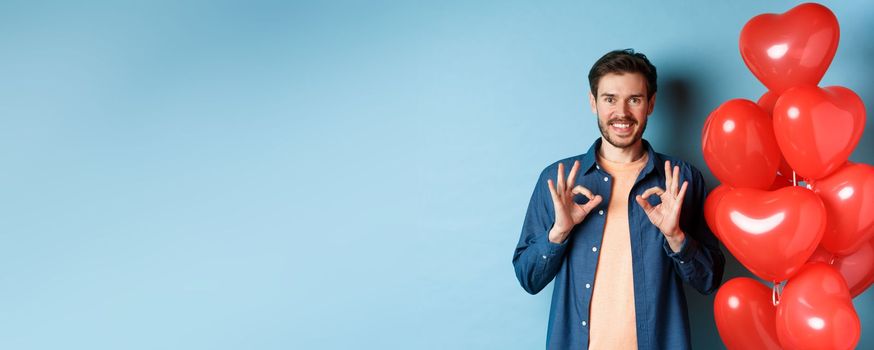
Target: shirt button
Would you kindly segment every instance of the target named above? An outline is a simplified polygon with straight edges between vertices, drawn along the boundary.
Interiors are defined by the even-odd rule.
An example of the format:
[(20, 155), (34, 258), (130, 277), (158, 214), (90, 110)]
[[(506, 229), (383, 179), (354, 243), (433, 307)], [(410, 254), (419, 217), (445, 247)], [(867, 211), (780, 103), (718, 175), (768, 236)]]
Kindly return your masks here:
[(599, 215), (603, 215), (604, 213), (604, 211), (603, 210), (599, 210)]
[(588, 282), (585, 286), (588, 290), (591, 286)]
[(604, 177), (603, 181), (604, 180), (606, 183), (608, 181), (608, 177)]
[(547, 256), (545, 255), (542, 256), (543, 259), (547, 259)]
[(587, 322), (586, 321), (582, 321), (582, 326), (584, 326), (584, 328), (587, 324)]
[(685, 262), (681, 260), (680, 263), (682, 264), (686, 263)]
[(592, 251), (595, 252), (597, 252), (597, 247), (592, 247)]

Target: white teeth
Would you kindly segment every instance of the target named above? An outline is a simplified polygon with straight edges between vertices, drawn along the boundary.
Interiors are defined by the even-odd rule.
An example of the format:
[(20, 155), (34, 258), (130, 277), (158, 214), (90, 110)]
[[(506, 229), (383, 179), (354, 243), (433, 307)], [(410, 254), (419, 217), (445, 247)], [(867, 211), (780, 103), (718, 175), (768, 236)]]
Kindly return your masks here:
[(629, 127), (631, 125), (629, 124), (613, 124), (614, 127), (620, 128), (624, 129)]

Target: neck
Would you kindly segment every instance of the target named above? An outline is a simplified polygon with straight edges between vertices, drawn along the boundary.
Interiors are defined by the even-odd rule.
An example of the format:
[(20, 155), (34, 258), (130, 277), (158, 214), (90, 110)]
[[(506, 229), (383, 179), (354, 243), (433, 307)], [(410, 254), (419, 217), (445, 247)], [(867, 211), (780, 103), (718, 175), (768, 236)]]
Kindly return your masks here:
[(644, 155), (645, 151), (641, 139), (629, 146), (624, 148), (617, 147), (602, 139), (601, 146), (599, 152), (600, 156), (609, 161), (617, 163), (630, 163), (640, 159)]

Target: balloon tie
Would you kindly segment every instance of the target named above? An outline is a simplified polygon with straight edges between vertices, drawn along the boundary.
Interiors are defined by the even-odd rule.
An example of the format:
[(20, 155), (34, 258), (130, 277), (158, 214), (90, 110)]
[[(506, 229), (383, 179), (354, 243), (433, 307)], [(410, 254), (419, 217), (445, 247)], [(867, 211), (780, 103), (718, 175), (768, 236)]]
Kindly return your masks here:
[(774, 306), (778, 306), (780, 302), (780, 297), (782, 293), (782, 287), (779, 282), (774, 281), (773, 283), (772, 292), (772, 303)]
[(796, 173), (793, 169), (792, 176), (793, 182), (793, 186), (797, 186), (797, 182)]

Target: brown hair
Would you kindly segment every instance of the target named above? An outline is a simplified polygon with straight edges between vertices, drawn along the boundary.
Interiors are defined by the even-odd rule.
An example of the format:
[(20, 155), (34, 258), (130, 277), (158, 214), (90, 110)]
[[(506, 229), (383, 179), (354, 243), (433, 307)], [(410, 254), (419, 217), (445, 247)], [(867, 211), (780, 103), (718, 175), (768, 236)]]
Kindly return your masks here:
[(620, 74), (629, 73), (640, 73), (645, 77), (647, 85), (647, 98), (651, 98), (657, 92), (657, 75), (656, 68), (647, 58), (644, 54), (635, 52), (633, 49), (616, 50), (609, 52), (600, 58), (592, 67), (588, 76), (591, 94), (597, 96), (597, 88), (601, 77), (610, 73)]

